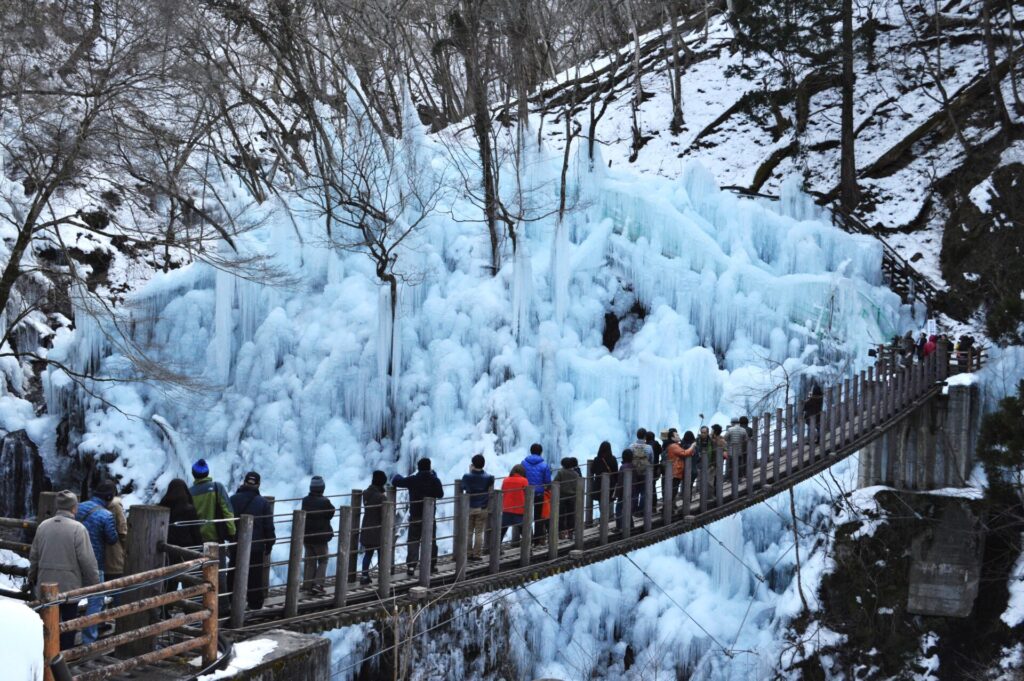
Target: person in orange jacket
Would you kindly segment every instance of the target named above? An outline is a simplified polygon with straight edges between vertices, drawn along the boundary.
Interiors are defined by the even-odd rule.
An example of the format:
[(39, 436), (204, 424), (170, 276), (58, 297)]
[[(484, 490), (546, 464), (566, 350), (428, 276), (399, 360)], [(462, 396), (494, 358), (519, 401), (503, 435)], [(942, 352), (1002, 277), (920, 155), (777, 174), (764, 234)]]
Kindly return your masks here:
[(507, 529), (512, 526), (512, 541), (518, 540), (522, 525), (525, 511), (525, 490), (529, 485), (526, 475), (525, 467), (521, 464), (516, 464), (511, 470), (509, 476), (505, 478), (502, 484), (503, 499), (502, 504), (502, 523), (501, 540), (503, 541)]
[(684, 466), (686, 461), (692, 457), (695, 452), (695, 437), (692, 431), (686, 431), (680, 443), (677, 432), (673, 428), (670, 432), (670, 443), (666, 451), (667, 458), (672, 462), (673, 474), (673, 485), (672, 489), (673, 499), (677, 500), (682, 489), (685, 471)]

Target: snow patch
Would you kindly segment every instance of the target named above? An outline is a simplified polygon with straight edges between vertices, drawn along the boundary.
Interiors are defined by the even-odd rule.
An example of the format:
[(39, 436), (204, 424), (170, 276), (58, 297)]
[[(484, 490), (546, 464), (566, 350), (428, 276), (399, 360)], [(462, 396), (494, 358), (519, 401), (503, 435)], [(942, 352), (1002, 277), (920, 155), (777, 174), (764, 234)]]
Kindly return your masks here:
[(3, 664), (3, 677), (12, 681), (43, 681), (43, 630), (41, 618), (22, 602), (6, 598), (0, 596), (0, 658)]

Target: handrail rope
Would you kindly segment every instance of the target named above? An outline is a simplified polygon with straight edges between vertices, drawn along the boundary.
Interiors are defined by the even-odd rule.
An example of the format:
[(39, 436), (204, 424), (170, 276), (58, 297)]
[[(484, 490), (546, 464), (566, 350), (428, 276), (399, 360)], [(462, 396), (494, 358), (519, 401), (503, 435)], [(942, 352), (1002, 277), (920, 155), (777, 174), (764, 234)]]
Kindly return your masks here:
[[(188, 567), (176, 572), (170, 573), (164, 576), (150, 579), (139, 583), (115, 589), (110, 589), (88, 594), (74, 600), (80, 600), (102, 596), (115, 595), (132, 591), (151, 586), (180, 577), (198, 569), (202, 569), (202, 565)], [(33, 610), (38, 611), (48, 607), (63, 604), (68, 602), (68, 598), (65, 594), (64, 596), (51, 601), (37, 604), (32, 606)], [(203, 565), (207, 564), (213, 561), (208, 561)]]

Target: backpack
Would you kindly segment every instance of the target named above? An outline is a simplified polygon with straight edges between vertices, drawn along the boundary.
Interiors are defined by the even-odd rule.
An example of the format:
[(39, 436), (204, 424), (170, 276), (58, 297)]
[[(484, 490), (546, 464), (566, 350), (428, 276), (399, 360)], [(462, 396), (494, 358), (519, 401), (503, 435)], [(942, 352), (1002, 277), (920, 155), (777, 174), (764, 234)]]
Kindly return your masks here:
[(630, 446), (633, 452), (633, 465), (637, 479), (642, 481), (649, 463), (647, 455), (647, 445), (637, 442)]

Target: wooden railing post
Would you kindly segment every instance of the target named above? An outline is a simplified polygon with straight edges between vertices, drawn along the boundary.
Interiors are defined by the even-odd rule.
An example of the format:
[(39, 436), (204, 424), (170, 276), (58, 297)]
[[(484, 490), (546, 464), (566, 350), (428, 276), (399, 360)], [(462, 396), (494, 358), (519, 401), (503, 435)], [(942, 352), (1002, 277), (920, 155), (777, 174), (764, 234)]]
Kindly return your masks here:
[[(265, 595), (269, 594), (272, 557), (269, 551), (264, 550), (263, 577), (262, 584), (264, 585)], [(268, 506), (268, 514), (274, 519), (276, 500), (276, 496), (265, 496)]]
[(653, 464), (649, 463), (646, 467), (644, 473), (644, 479), (643, 483), (644, 487), (643, 526), (643, 532), (651, 531), (653, 522), (654, 472)]
[(585, 525), (588, 527), (593, 524), (593, 499), (595, 495), (593, 477), (594, 459), (589, 459), (586, 464), (585, 487), (586, 496), (585, 501)]
[[(236, 523), (236, 543), (234, 573), (231, 601), (231, 627), (236, 629), (244, 626), (251, 552), (254, 520), (251, 514), (243, 514)], [(262, 552), (266, 549), (261, 545), (258, 549)]]
[(783, 454), (782, 437), (782, 426), (783, 412), (782, 408), (776, 408), (775, 417), (774, 445), (773, 456), (773, 482), (778, 483), (780, 479), (780, 460)]
[(746, 478), (746, 495), (751, 496), (754, 491), (754, 469), (757, 453), (757, 444), (759, 420), (757, 416), (751, 418), (751, 428), (752, 434), (747, 443)]
[[(164, 566), (165, 556), (157, 547), (167, 539), (170, 512), (168, 508), (157, 505), (133, 505), (128, 510), (128, 537), (126, 549), (124, 576), (132, 575)], [(117, 650), (120, 656), (134, 657), (154, 651), (155, 638), (149, 637), (136, 640), (122, 646)], [(123, 617), (118, 626), (126, 631), (140, 629), (151, 624), (156, 613), (152, 611), (144, 611)], [(121, 596), (122, 606), (159, 594), (163, 589), (163, 583), (124, 592)]]
[(715, 482), (715, 492), (716, 508), (722, 507), (723, 502), (723, 479), (725, 474), (724, 467), (724, 447), (720, 444), (713, 445), (715, 472), (714, 476)]
[(667, 457), (667, 455), (663, 455), (662, 468), (662, 498), (663, 502), (662, 511), (662, 524), (668, 526), (672, 521), (674, 505), (673, 490), (673, 472), (672, 463)]
[[(44, 681), (54, 681), (54, 676), (50, 669), (50, 662), (60, 654), (59, 605), (48, 605), (40, 611), (43, 627), (44, 638), (43, 642), (44, 674)], [(53, 602), (59, 594), (59, 585), (55, 583), (44, 583), (39, 586), (40, 597), (43, 602)]]
[(349, 572), (351, 561), (351, 541), (353, 532), (352, 525), (353, 506), (339, 506), (339, 527), (337, 547), (337, 554), (335, 560), (335, 581), (334, 608), (342, 608), (346, 603), (347, 599)]
[(580, 550), (584, 550), (584, 532), (585, 528), (584, 519), (584, 503), (586, 487), (585, 481), (582, 477), (576, 480), (576, 492), (574, 512), (574, 527), (573, 532), (574, 548)]
[(490, 507), (489, 524), (491, 528), (489, 562), (489, 572), (496, 575), (500, 570), (502, 535), (503, 492), (500, 490), (494, 490), (491, 495)]
[(525, 499), (522, 526), (520, 534), (520, 566), (525, 567), (530, 565), (532, 554), (535, 488), (529, 484), (524, 490), (524, 497)]
[(203, 596), (203, 608), (209, 611), (210, 615), (202, 624), (202, 632), (208, 638), (202, 649), (202, 661), (204, 666), (212, 665), (217, 660), (218, 626), (219, 552), (220, 548), (218, 544), (214, 542), (204, 543), (204, 555), (207, 561), (203, 568), (203, 580), (212, 587)]
[(831, 425), (834, 413), (834, 407), (832, 397), (833, 391), (831, 385), (823, 390), (823, 408), (820, 417), (820, 438), (822, 445), (821, 451), (823, 456), (829, 451), (831, 439)]
[(788, 402), (785, 407), (785, 448), (786, 474), (791, 475), (795, 467), (793, 447), (794, 441), (794, 405)]
[(378, 560), (378, 596), (382, 601), (391, 598), (391, 581), (395, 547), (394, 525), (395, 521), (395, 501), (388, 499), (382, 503), (381, 516), (381, 542)]
[(465, 579), (465, 574), (469, 542), (469, 526), (468, 517), (470, 496), (463, 491), (461, 485), (461, 478), (455, 482), (454, 490), (453, 523), (453, 554), (455, 566), (455, 580)]
[(740, 465), (744, 458), (743, 444), (732, 448), (731, 444), (728, 453), (728, 465), (727, 467), (730, 472), (730, 491), (729, 500), (736, 500), (738, 493)]
[(634, 468), (628, 468), (620, 469), (620, 475), (622, 478), (621, 492), (622, 496), (622, 510), (620, 519), (622, 536), (623, 539), (628, 539), (631, 535), (633, 523), (633, 478)]
[(796, 458), (797, 462), (797, 470), (802, 469), (804, 465), (810, 465), (810, 462), (805, 462), (804, 457), (806, 441), (806, 434), (808, 423), (807, 419), (801, 407), (799, 418), (799, 423), (797, 431), (797, 445), (796, 443), (797, 454)]
[(425, 496), (423, 500), (423, 514), (421, 522), (421, 532), (419, 544), (419, 585), (430, 588), (433, 557), (433, 546), (435, 534), (435, 514), (436, 498)]
[(606, 472), (601, 474), (601, 485), (599, 503), (599, 541), (600, 545), (604, 545), (608, 543), (609, 531), (610, 484), (610, 473)]
[(552, 481), (550, 485), (550, 495), (548, 529), (548, 559), (553, 560), (557, 559), (560, 528), (560, 518), (561, 486), (559, 482)]
[(286, 580), (285, 607), (285, 618), (295, 617), (298, 613), (298, 604), (303, 568), (302, 560), (303, 554), (303, 541), (305, 530), (306, 511), (294, 510), (292, 517), (289, 559)]
[(699, 508), (701, 513), (705, 512), (708, 507), (708, 498), (710, 491), (708, 480), (709, 471), (711, 470), (711, 463), (707, 460), (715, 455), (712, 447), (712, 452), (700, 451), (699, 492), (700, 497)]
[(682, 515), (686, 516), (691, 514), (692, 495), (693, 456), (684, 458), (684, 471), (682, 487)]
[(57, 492), (47, 491), (40, 493), (37, 510), (36, 520), (37, 524), (56, 515), (56, 502)]
[[(362, 491), (357, 489), (351, 489), (351, 510), (349, 554), (348, 575), (349, 582), (353, 583), (356, 581), (357, 569), (357, 561), (359, 553), (359, 532), (362, 515)], [(381, 559), (378, 555), (378, 563)]]
[(769, 438), (771, 417), (769, 412), (765, 412), (762, 419), (763, 427), (761, 434), (760, 455), (760, 480), (762, 488), (767, 482), (768, 469), (767, 466), (770, 453)]

